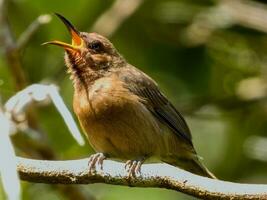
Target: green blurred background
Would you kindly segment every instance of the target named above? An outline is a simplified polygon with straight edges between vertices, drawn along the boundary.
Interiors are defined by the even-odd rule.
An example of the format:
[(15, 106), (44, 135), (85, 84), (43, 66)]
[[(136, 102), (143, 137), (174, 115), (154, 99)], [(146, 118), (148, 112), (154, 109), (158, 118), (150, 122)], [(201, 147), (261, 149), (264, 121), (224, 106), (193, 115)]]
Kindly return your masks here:
[[(185, 117), (191, 129), (196, 150), (203, 157), (205, 165), (219, 178), (225, 180), (244, 183), (267, 183), (267, 103), (266, 99), (267, 91), (266, 77), (267, 73), (267, 19), (267, 8), (263, 1), (221, 0), (127, 0), (122, 1), (100, 0), (78, 0), (74, 1), (46, 0), (8, 0), (6, 14), (13, 37), (18, 39), (31, 22), (36, 19), (39, 15), (47, 13), (52, 14), (51, 22), (40, 27), (25, 47), (18, 52), (17, 58), (20, 67), (26, 78), (22, 84), (16, 83), (16, 72), (12, 71), (6, 52), (5, 41), (0, 41), (0, 95), (2, 103), (16, 93), (17, 89), (33, 83), (54, 83), (58, 85), (62, 96), (68, 107), (72, 110), (72, 97), (73, 89), (65, 68), (63, 58), (63, 49), (39, 45), (44, 42), (55, 39), (70, 41), (70, 37), (64, 26), (52, 13), (57, 12), (65, 16), (81, 31), (96, 31), (108, 36), (115, 46), (128, 61), (154, 78), (168, 97), (172, 101)], [(87, 143), (85, 147), (78, 146), (70, 135), (60, 116), (51, 104), (45, 105), (36, 105), (33, 112), (37, 123), (33, 123), (32, 127), (37, 129), (41, 134), (25, 132), (19, 133), (12, 138), (18, 155), (26, 157), (42, 159), (74, 159), (87, 157), (94, 152)], [(23, 182), (23, 199), (41, 200), (46, 199), (95, 199), (99, 200), (132, 199), (195, 199), (184, 194), (163, 189), (133, 188), (100, 184), (67, 187)], [(0, 191), (0, 199), (4, 199), (3, 192)], [(111, 31), (108, 27), (116, 27)], [(129, 17), (123, 14), (129, 12)], [(4, 30), (0, 26), (0, 32)]]

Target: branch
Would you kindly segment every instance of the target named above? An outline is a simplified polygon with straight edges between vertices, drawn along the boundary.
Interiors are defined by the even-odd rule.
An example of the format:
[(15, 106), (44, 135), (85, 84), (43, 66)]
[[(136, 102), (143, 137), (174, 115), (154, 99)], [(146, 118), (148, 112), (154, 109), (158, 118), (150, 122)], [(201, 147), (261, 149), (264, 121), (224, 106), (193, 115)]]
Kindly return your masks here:
[[(5, 152), (0, 158), (0, 172), (5, 190), (8, 196), (16, 196), (12, 199), (18, 199), (16, 194), (18, 194), (15, 189), (20, 190), (15, 187), (19, 182), (16, 169), (16, 157), (9, 138), (8, 135), (16, 133), (19, 130), (28, 132), (31, 128), (25, 127), (24, 122), (25, 113), (28, 107), (34, 102), (44, 102), (51, 99), (57, 109), (62, 116), (68, 127), (80, 144), (84, 143), (83, 139), (71, 115), (57, 90), (56, 85), (48, 85), (34, 84), (29, 86), (12, 97), (5, 103), (3, 116), (1, 119), (1, 106), (0, 109), (0, 128), (1, 132), (0, 137), (0, 148), (1, 152)], [(38, 154), (44, 159), (55, 159), (56, 157), (55, 153), (51, 149), (51, 148), (44, 143), (37, 140), (34, 141), (24, 137), (24, 140), (18, 140), (17, 146), (24, 150), (24, 153)], [(61, 186), (55, 186), (63, 195), (70, 199), (83, 200), (93, 200), (95, 198), (87, 192), (85, 196), (79, 189), (68, 185), (63, 185)], [(29, 146), (31, 147), (29, 152)]]
[(124, 168), (125, 164), (109, 160), (104, 160), (103, 171), (97, 165), (96, 171), (92, 176), (88, 172), (88, 159), (61, 161), (50, 161), (26, 159), (18, 157), (18, 162), (17, 166), (21, 179), (27, 181), (39, 183), (60, 184), (81, 184), (104, 183), (118, 185), (141, 187), (151, 187), (164, 188), (179, 191), (203, 199), (229, 199), (233, 200), (262, 199), (267, 199), (267, 185), (257, 184), (241, 184), (211, 179), (192, 174), (184, 170), (165, 164), (146, 164), (142, 166), (142, 175), (134, 179), (129, 179), (127, 176), (128, 174)]
[(9, 135), (11, 127), (9, 120), (5, 115), (0, 108), (0, 128), (1, 132), (0, 137), (0, 142), (1, 152), (6, 152), (1, 155), (0, 163), (0, 167), (1, 181), (2, 181), (4, 190), (8, 199), (11, 200), (16, 200), (20, 199), (21, 195), (21, 191), (18, 174), (16, 170), (16, 160), (15, 151), (10, 138)]

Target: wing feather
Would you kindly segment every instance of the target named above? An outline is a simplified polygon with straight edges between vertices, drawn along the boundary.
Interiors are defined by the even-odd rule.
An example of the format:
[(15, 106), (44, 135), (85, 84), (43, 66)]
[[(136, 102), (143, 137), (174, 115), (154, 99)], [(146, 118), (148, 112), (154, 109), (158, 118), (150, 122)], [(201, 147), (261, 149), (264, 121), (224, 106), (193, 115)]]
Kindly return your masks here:
[(179, 137), (184, 139), (192, 145), (192, 139), (190, 131), (187, 124), (182, 116), (172, 104), (163, 94), (159, 89), (156, 83), (152, 79), (142, 72), (134, 67), (130, 66), (130, 67), (124, 69), (120, 71), (119, 76), (129, 90), (144, 100), (143, 102), (153, 115), (162, 123), (166, 125)]

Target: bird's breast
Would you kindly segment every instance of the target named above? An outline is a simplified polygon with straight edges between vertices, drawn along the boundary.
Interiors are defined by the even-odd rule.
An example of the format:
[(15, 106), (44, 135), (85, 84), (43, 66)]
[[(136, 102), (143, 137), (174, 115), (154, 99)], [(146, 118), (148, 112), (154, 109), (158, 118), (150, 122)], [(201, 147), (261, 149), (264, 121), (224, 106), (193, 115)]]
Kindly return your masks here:
[(140, 102), (139, 98), (124, 87), (122, 82), (114, 77), (107, 78), (102, 78), (94, 82), (89, 88), (83, 89), (79, 91), (75, 91), (74, 98), (74, 102), (73, 104), (76, 115), (80, 118), (86, 118), (86, 120), (99, 120), (109, 118), (115, 115), (117, 115), (128, 107), (135, 104), (139, 104)]
[(74, 98), (74, 110), (91, 144), (96, 151), (107, 152), (115, 157), (136, 158), (141, 155), (148, 155), (155, 150), (157, 142), (153, 140), (158, 141), (157, 134), (159, 129), (158, 124), (152, 115), (142, 102), (142, 100), (137, 96), (124, 87), (123, 82), (114, 78), (103, 78), (95, 82), (90, 88), (87, 94), (83, 93), (75, 93)]

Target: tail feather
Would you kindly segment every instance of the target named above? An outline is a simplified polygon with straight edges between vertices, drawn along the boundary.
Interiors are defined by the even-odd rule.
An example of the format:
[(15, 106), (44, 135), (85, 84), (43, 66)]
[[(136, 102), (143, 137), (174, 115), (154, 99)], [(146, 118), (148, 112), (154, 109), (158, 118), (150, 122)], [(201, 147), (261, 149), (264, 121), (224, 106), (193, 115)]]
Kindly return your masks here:
[(197, 165), (201, 168), (199, 176), (200, 175), (205, 176), (213, 179), (217, 179), (217, 177), (211, 172), (207, 169), (208, 168), (204, 166), (206, 165), (203, 165), (198, 159), (196, 162), (194, 161), (196, 164)]
[(185, 170), (201, 176), (208, 177), (213, 179), (217, 179), (215, 175), (208, 170), (201, 162), (197, 156), (193, 156), (193, 158), (180, 158), (182, 157), (176, 158), (174, 159), (173, 157), (170, 159), (171, 158), (165, 159), (162, 160), (167, 163), (183, 169)]

